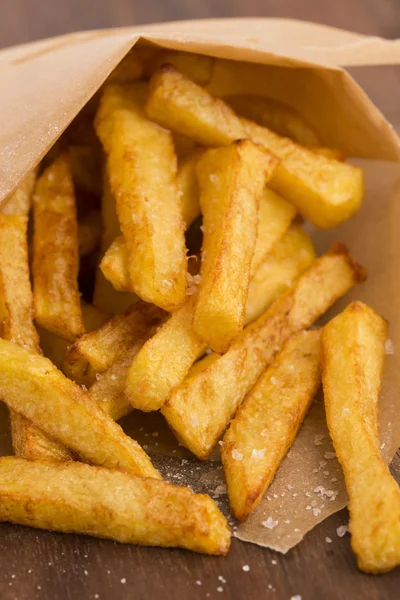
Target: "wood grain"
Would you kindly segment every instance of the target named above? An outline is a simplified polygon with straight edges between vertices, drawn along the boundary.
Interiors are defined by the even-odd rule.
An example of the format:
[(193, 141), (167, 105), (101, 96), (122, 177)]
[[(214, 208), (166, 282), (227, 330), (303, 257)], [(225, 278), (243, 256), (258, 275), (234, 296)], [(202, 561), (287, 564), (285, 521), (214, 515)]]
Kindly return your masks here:
[[(7, 600), (129, 599), (164, 600), (223, 598), (232, 600), (255, 599), (288, 600), (297, 593), (304, 600), (396, 600), (400, 594), (400, 570), (379, 577), (363, 575), (357, 571), (347, 535), (340, 539), (335, 529), (348, 521), (346, 510), (330, 518), (309, 534), (302, 543), (285, 556), (234, 539), (228, 558), (204, 557), (183, 551), (125, 546), (81, 536), (55, 534), (4, 524), (0, 525), (0, 599)], [(398, 0), (302, 0), (245, 0), (205, 0), (196, 3), (183, 0), (34, 0), (0, 0), (0, 45), (5, 46), (77, 30), (193, 18), (247, 16), (275, 16), (297, 18), (325, 23), (372, 35), (379, 35), (391, 38), (400, 37), (400, 13)], [(392, 123), (400, 129), (400, 80), (398, 67), (352, 70), (354, 75)], [(395, 459), (394, 472), (400, 475), (400, 459)], [(6, 418), (4, 407), (0, 405), (0, 420)], [(243, 565), (249, 565), (250, 571), (243, 571)], [(332, 538), (332, 543), (326, 543), (326, 537)]]

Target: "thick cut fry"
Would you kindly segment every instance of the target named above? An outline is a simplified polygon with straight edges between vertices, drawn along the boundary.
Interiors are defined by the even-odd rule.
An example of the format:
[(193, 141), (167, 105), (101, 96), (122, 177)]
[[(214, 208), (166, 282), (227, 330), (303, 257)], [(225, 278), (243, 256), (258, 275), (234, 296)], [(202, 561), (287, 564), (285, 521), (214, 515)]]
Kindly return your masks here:
[[(182, 160), (178, 168), (177, 179), (178, 194), (180, 195), (182, 202), (182, 215), (187, 229), (200, 214), (199, 193), (196, 175), (196, 165), (203, 151), (199, 149), (193, 152)], [(100, 264), (100, 268), (104, 276), (113, 286), (116, 290), (123, 291), (133, 291), (129, 270), (129, 260), (127, 247), (123, 236), (118, 236), (110, 245)]]
[(299, 333), (290, 339), (244, 400), (224, 437), (221, 452), (231, 509), (236, 518), (243, 520), (257, 507), (265, 491), (270, 485), (281, 462), (294, 441), (320, 384), (320, 331), (310, 331)]
[(129, 269), (132, 285), (136, 293), (145, 300), (170, 311), (177, 309), (186, 300), (186, 279), (187, 263), (181, 205), (176, 182), (177, 163), (171, 135), (147, 119), (143, 111), (143, 104), (147, 89), (145, 83), (124, 88), (120, 86), (109, 86), (105, 89), (96, 118), (96, 130), (108, 155), (108, 172), (112, 191), (115, 196), (118, 217), (127, 246), (129, 261)]
[(79, 383), (90, 384), (94, 380), (96, 373), (101, 373), (108, 369), (114, 362), (154, 325), (158, 324), (165, 314), (161, 309), (143, 302), (138, 302), (123, 315), (117, 315), (97, 330), (84, 335), (71, 346), (66, 354), (64, 364), (64, 372), (72, 379)]
[(30, 460), (45, 460), (68, 461), (73, 459), (72, 455), (65, 446), (44, 434), (26, 418), (11, 410), (11, 432), (13, 448), (16, 456)]
[(266, 367), (289, 337), (295, 333), (307, 328), (321, 316), (334, 302), (356, 283), (365, 280), (365, 271), (353, 262), (344, 246), (337, 244), (329, 252), (314, 263), (295, 283), (285, 295), (277, 299), (263, 315), (244, 330), (233, 343), (228, 352), (203, 372), (175, 389), (161, 411), (182, 444), (191, 450), (200, 459), (207, 458), (241, 402)]
[(80, 256), (86, 256), (90, 254), (98, 248), (101, 240), (102, 234), (101, 216), (99, 211), (93, 211), (78, 221), (78, 244)]
[(310, 267), (316, 256), (312, 241), (299, 225), (293, 224), (275, 245), (250, 281), (244, 321), (248, 323), (259, 317), (278, 296), (289, 289), (297, 277), (305, 270)]
[(31, 206), (33, 192), (36, 179), (36, 169), (28, 173), (28, 174), (23, 181), (19, 184), (17, 188), (9, 197), (4, 205), (1, 209), (2, 214), (24, 216), (28, 216)]
[(146, 76), (150, 77), (161, 67), (165, 65), (171, 65), (178, 71), (188, 77), (193, 81), (200, 85), (205, 85), (211, 80), (215, 58), (187, 52), (183, 52), (171, 50), (162, 50), (151, 55), (144, 61), (145, 65), (144, 68)]
[(370, 308), (360, 302), (355, 302), (326, 326), (322, 334), (323, 384), (328, 426), (337, 456), (343, 469), (349, 498), (351, 545), (357, 557), (359, 569), (369, 572), (378, 573), (387, 571), (400, 564), (400, 489), (381, 457), (378, 433), (378, 402), (385, 351), (387, 323)]
[(67, 339), (73, 341), (84, 332), (77, 279), (79, 262), (75, 200), (68, 154), (61, 154), (44, 172), (37, 182), (34, 197), (33, 279), (34, 283), (34, 309), (35, 317), (39, 325)]
[(83, 533), (98, 537), (111, 539), (124, 543), (132, 543), (152, 546), (181, 547), (208, 554), (224, 555), (228, 552), (230, 544), (230, 531), (225, 518), (220, 512), (215, 503), (208, 495), (194, 494), (188, 487), (179, 487), (153, 479), (137, 477), (129, 474), (76, 463), (55, 464), (50, 462), (35, 463), (12, 457), (0, 458), (0, 520), (29, 526), (41, 529), (47, 529), (69, 533)]
[(207, 146), (221, 146), (245, 137), (243, 125), (230, 107), (222, 100), (213, 96), (206, 90), (195, 83), (171, 66), (167, 64), (154, 74), (150, 82), (149, 94), (145, 109), (148, 117), (164, 127), (188, 136), (200, 144)]
[(195, 360), (206, 347), (205, 342), (194, 332), (192, 325), (195, 297), (192, 297), (186, 305), (174, 313), (170, 318), (159, 330), (143, 347), (133, 360), (128, 372), (125, 393), (134, 408), (146, 411), (158, 410), (165, 402), (173, 388), (181, 383)]
[(327, 157), (321, 154), (317, 155), (309, 149), (304, 148), (287, 138), (282, 138), (273, 132), (250, 121), (242, 119), (243, 126), (247, 137), (267, 150), (277, 157), (280, 161), (275, 170), (270, 183), (271, 187), (285, 198), (294, 204), (303, 215), (316, 225), (323, 228), (331, 228), (348, 219), (356, 213), (360, 206), (364, 195), (363, 169)]
[(0, 396), (9, 407), (24, 416), (48, 436), (55, 439), (74, 451), (87, 462), (101, 466), (123, 470), (145, 477), (161, 477), (152, 465), (148, 456), (136, 442), (125, 435), (120, 427), (104, 413), (95, 401), (77, 385), (64, 376), (48, 359), (20, 347), (8, 341), (0, 340)]
[(271, 251), (274, 246), (288, 228), (296, 213), (295, 208), (289, 203), (270, 189), (265, 188), (262, 193), (258, 215), (258, 224), (256, 244), (255, 243), (254, 254), (251, 264), (250, 277), (252, 278), (257, 272)]
[(298, 112), (298, 111), (286, 104), (275, 99), (249, 94), (240, 94), (238, 95), (228, 96), (226, 100), (236, 113), (272, 130), (281, 136), (290, 138), (302, 145), (307, 146), (316, 146), (320, 144), (319, 138), (316, 132)]
[(224, 352), (243, 327), (245, 306), (250, 276), (250, 269), (257, 237), (257, 219), (262, 192), (276, 165), (275, 159), (265, 154), (250, 142), (245, 140), (236, 142), (226, 147), (207, 151), (198, 163), (197, 169), (200, 191), (200, 203), (203, 216), (203, 238), (200, 280), (193, 322), (194, 331), (216, 352)]

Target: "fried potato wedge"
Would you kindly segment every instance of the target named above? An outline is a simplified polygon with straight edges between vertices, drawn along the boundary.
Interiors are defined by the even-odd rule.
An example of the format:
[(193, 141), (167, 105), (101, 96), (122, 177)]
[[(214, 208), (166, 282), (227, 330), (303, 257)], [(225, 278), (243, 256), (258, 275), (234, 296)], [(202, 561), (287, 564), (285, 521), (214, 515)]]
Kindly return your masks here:
[(259, 206), (264, 187), (271, 177), (277, 161), (261, 151), (249, 141), (242, 140), (225, 147), (208, 150), (198, 162), (197, 173), (200, 190), (200, 203), (203, 216), (203, 233), (202, 258), (200, 274), (201, 278), (196, 299), (193, 327), (196, 333), (217, 353), (225, 352), (232, 341), (243, 328), (245, 307), (250, 277), (250, 271), (256, 243)]
[(249, 285), (245, 314), (245, 323), (249, 323), (259, 317), (277, 297), (288, 290), (300, 274), (310, 267), (315, 259), (316, 255), (311, 239), (298, 224), (292, 224), (282, 237), (274, 246), (252, 278)]
[(0, 340), (0, 396), (9, 407), (28, 419), (48, 436), (60, 442), (75, 452), (84, 460), (92, 464), (122, 470), (145, 477), (160, 477), (147, 455), (136, 442), (124, 434), (121, 428), (109, 417), (105, 414), (94, 400), (77, 385), (67, 378), (46, 358), (18, 346), (8, 341)]
[(154, 306), (140, 301), (124, 314), (116, 315), (97, 330), (84, 335), (72, 345), (66, 353), (63, 370), (73, 380), (87, 385), (94, 381), (96, 373), (101, 373), (108, 369), (113, 363), (153, 326), (158, 324), (165, 314), (162, 310)]
[(316, 261), (294, 284), (285, 295), (277, 299), (264, 314), (246, 328), (234, 341), (227, 353), (202, 372), (174, 390), (161, 411), (181, 443), (201, 459), (206, 459), (227, 427), (231, 418), (242, 401), (263, 371), (290, 336), (312, 325), (338, 298), (344, 294), (355, 284), (365, 279), (365, 271), (354, 263), (343, 245), (337, 243), (331, 250)]
[(175, 310), (185, 302), (187, 262), (182, 214), (182, 205), (176, 184), (177, 162), (171, 135), (147, 119), (143, 111), (144, 99), (147, 93), (147, 84), (140, 83), (132, 86), (109, 86), (104, 90), (96, 119), (96, 130), (108, 155), (107, 167), (112, 191), (116, 199), (118, 217), (128, 250), (129, 270), (133, 289), (143, 299), (169, 311)]
[(78, 463), (56, 464), (50, 461), (36, 463), (12, 457), (0, 458), (0, 476), (2, 483), (0, 491), (0, 520), (42, 529), (73, 533), (82, 533), (102, 538), (108, 538), (124, 543), (132, 543), (150, 546), (181, 547), (208, 554), (224, 555), (228, 552), (230, 544), (230, 531), (225, 518), (220, 512), (215, 502), (207, 495), (194, 494), (189, 488), (174, 486), (165, 482)]
[(247, 137), (270, 152), (280, 160), (270, 182), (271, 187), (289, 201), (293, 203), (300, 212), (314, 224), (322, 228), (331, 228), (348, 219), (356, 213), (360, 206), (364, 195), (363, 171), (358, 167), (329, 158), (321, 154), (316, 154), (310, 149), (306, 149), (287, 138), (283, 138), (269, 130), (242, 118), (242, 122)]
[(233, 109), (237, 114), (270, 129), (281, 136), (290, 138), (296, 142), (305, 146), (318, 146), (320, 142), (319, 136), (312, 126), (300, 115), (298, 111), (285, 103), (274, 99), (250, 94), (239, 94), (226, 97), (225, 100)]
[(212, 76), (215, 59), (207, 56), (187, 52), (183, 52), (171, 50), (161, 50), (149, 56), (144, 62), (144, 69), (146, 77), (151, 77), (159, 68), (165, 65), (170, 65), (178, 71), (188, 77), (193, 81), (200, 85), (206, 85), (210, 80)]
[(101, 215), (99, 211), (94, 210), (78, 221), (78, 244), (80, 256), (86, 256), (92, 253), (99, 247), (102, 235)]
[(49, 437), (43, 433), (27, 419), (18, 413), (11, 411), (11, 433), (14, 452), (16, 456), (32, 461), (42, 460), (63, 461), (73, 460), (72, 454), (65, 446)]
[(174, 387), (181, 383), (194, 362), (205, 349), (206, 345), (203, 339), (197, 335), (192, 326), (195, 300), (195, 295), (184, 306), (173, 314), (151, 339), (147, 341), (133, 360), (128, 372), (125, 391), (126, 395), (133, 407), (145, 411), (158, 410), (165, 402)]
[(69, 340), (73, 341), (84, 332), (77, 278), (78, 274), (79, 261), (75, 197), (68, 154), (64, 153), (57, 158), (44, 172), (37, 181), (33, 200), (34, 210), (33, 264), (33, 295), (35, 319), (39, 325)]
[(1, 214), (25, 216), (28, 216), (31, 207), (32, 197), (36, 179), (36, 169), (29, 173), (16, 189), (9, 197), (4, 205), (1, 209)]
[(323, 384), (328, 427), (338, 459), (343, 469), (349, 499), (351, 545), (356, 555), (359, 568), (364, 571), (375, 573), (385, 572), (400, 564), (400, 489), (381, 456), (378, 434), (378, 400), (384, 361), (387, 323), (370, 308), (360, 302), (354, 302), (341, 314), (324, 327), (322, 335)]
[(258, 220), (257, 237), (250, 269), (250, 280), (253, 278), (275, 245), (285, 232), (296, 215), (296, 211), (293, 205), (268, 188), (264, 188), (260, 201), (258, 216)]
[(244, 128), (240, 120), (229, 106), (222, 100), (213, 96), (206, 90), (195, 83), (170, 65), (166, 65), (157, 71), (153, 76), (150, 82), (149, 93), (145, 109), (146, 113), (149, 118), (162, 126), (192, 138), (198, 143), (207, 146), (222, 146), (244, 137)]
[(244, 521), (258, 505), (265, 491), (269, 487), (282, 460), (293, 443), (321, 382), (320, 353), (320, 332), (316, 330), (299, 333), (290, 338), (281, 351), (259, 379), (240, 406), (223, 439), (221, 454), (231, 509), (235, 517)]
[(127, 246), (124, 237), (121, 235), (114, 239), (101, 261), (99, 266), (103, 275), (108, 282), (110, 282), (115, 290), (123, 292), (133, 292), (133, 287), (131, 281), (129, 269), (129, 256)]

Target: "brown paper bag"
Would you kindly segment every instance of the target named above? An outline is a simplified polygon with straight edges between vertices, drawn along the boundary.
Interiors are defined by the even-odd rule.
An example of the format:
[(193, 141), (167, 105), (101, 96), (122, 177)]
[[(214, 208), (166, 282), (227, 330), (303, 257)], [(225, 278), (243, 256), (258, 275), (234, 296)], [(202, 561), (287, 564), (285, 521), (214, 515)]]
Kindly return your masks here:
[[(400, 416), (398, 396), (400, 376), (396, 358), (400, 342), (400, 303), (396, 290), (396, 257), (400, 255), (400, 166), (396, 162), (400, 157), (399, 140), (387, 121), (350, 76), (341, 67), (400, 63), (400, 42), (368, 37), (315, 24), (279, 19), (235, 19), (181, 22), (142, 27), (78, 33), (0, 51), (0, 113), (3, 117), (0, 132), (0, 206), (28, 171), (35, 166), (135, 43), (146, 43), (218, 57), (209, 89), (216, 94), (251, 93), (269, 96), (295, 106), (320, 133), (324, 144), (343, 149), (348, 155), (364, 158), (359, 162), (365, 171), (367, 195), (361, 211), (350, 221), (331, 231), (311, 231), (319, 251), (325, 251), (334, 239), (345, 242), (355, 256), (369, 271), (369, 281), (354, 290), (334, 308), (336, 313), (354, 297), (367, 302), (389, 320), (394, 353), (388, 356), (380, 406), (382, 449), (385, 459), (390, 460), (400, 444)], [(305, 533), (327, 516), (345, 506), (347, 499), (340, 468), (333, 453), (324, 418), (323, 403), (319, 397), (315, 403), (298, 437), (258, 509), (235, 531), (238, 538), (285, 552), (301, 540)], [(209, 463), (199, 463), (178, 448), (160, 415), (141, 415), (136, 411), (125, 422), (124, 427), (142, 443), (170, 482), (193, 485), (197, 491), (207, 491), (226, 508), (226, 497), (222, 471), (217, 452)], [(0, 454), (10, 453), (6, 411), (0, 407)]]

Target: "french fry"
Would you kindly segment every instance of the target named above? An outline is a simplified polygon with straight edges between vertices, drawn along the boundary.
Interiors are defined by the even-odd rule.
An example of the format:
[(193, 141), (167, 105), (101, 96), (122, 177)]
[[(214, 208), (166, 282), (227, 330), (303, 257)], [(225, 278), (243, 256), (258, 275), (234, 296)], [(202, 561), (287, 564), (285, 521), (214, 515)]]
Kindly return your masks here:
[[(200, 156), (202, 155), (203, 150), (196, 150), (184, 158), (178, 166), (177, 180), (178, 193), (182, 201), (182, 216), (187, 228), (200, 214), (199, 193), (196, 175), (196, 166)], [(117, 236), (113, 241), (104, 255), (100, 264), (100, 268), (104, 276), (113, 286), (118, 291), (133, 291), (129, 270), (129, 260), (127, 247), (123, 236)]]
[(142, 302), (138, 302), (124, 314), (116, 315), (97, 330), (84, 335), (73, 344), (68, 350), (65, 357), (63, 370), (70, 378), (79, 383), (87, 385), (94, 381), (96, 373), (101, 373), (105, 371), (142, 336), (153, 326), (159, 323), (165, 313), (156, 307)]
[(208, 150), (198, 163), (197, 169), (200, 191), (200, 203), (203, 216), (203, 235), (202, 258), (200, 274), (201, 278), (198, 291), (193, 322), (194, 331), (216, 352), (224, 352), (243, 327), (245, 306), (250, 276), (250, 270), (257, 238), (257, 219), (262, 192), (276, 165), (275, 159), (262, 152), (249, 141), (243, 140), (223, 148)]
[(244, 128), (240, 120), (226, 103), (220, 99), (213, 96), (206, 90), (195, 83), (171, 66), (167, 65), (158, 70), (153, 76), (150, 82), (149, 94), (145, 109), (147, 116), (164, 127), (185, 135), (193, 139), (198, 143), (207, 146), (222, 146), (244, 137)]
[(188, 77), (199, 85), (205, 85), (211, 80), (215, 59), (211, 57), (187, 52), (183, 52), (171, 50), (161, 50), (149, 56), (144, 62), (144, 69), (146, 77), (151, 77), (159, 68), (165, 65), (172, 65), (178, 71)]
[(281, 136), (290, 138), (296, 142), (305, 146), (318, 146), (320, 141), (316, 131), (294, 108), (280, 101), (270, 98), (249, 94), (239, 94), (226, 97), (225, 100), (233, 109), (237, 114), (253, 121), (275, 132)]
[(243, 118), (238, 123), (238, 119), (229, 106), (221, 100), (213, 98), (208, 92), (176, 71), (172, 68), (163, 68), (153, 76), (146, 108), (149, 117), (163, 126), (187, 135), (205, 146), (226, 145), (238, 138), (246, 138), (263, 147), (280, 160), (271, 181), (271, 187), (298, 208), (300, 212), (316, 225), (323, 228), (330, 228), (351, 217), (358, 209), (364, 196), (364, 187), (362, 170), (349, 164), (339, 162), (322, 155), (318, 155), (287, 138), (283, 138), (266, 128)]
[(104, 413), (95, 401), (77, 385), (63, 375), (48, 359), (5, 340), (0, 340), (0, 396), (9, 407), (29, 420), (49, 437), (58, 441), (75, 452), (84, 460), (90, 463), (109, 468), (122, 470), (145, 477), (161, 477), (152, 465), (148, 456), (136, 442), (125, 435), (120, 427)]
[(150, 546), (181, 547), (208, 554), (224, 555), (228, 552), (230, 544), (230, 531), (225, 518), (220, 512), (215, 503), (208, 495), (194, 494), (189, 488), (174, 486), (165, 482), (77, 463), (56, 464), (49, 462), (35, 463), (12, 457), (0, 458), (0, 476), (2, 483), (0, 491), (0, 520), (48, 530), (88, 534), (96, 537), (112, 539), (124, 543), (132, 543)]
[(115, 68), (109, 76), (107, 80), (107, 84), (128, 84), (134, 81), (141, 79), (144, 73), (144, 65), (140, 55), (134, 47), (127, 54)]
[(42, 460), (63, 461), (68, 461), (73, 460), (72, 453), (64, 446), (60, 443), (44, 434), (26, 418), (14, 411), (10, 411), (11, 417), (11, 435), (14, 452), (16, 456), (32, 461)]
[(363, 169), (327, 157), (321, 154), (315, 154), (311, 149), (307, 149), (286, 138), (282, 138), (273, 132), (250, 121), (242, 119), (242, 123), (247, 137), (270, 152), (280, 160), (274, 173), (270, 183), (271, 188), (293, 203), (304, 216), (317, 226), (323, 228), (331, 228), (348, 219), (356, 213), (360, 206), (364, 195)]
[(343, 151), (336, 148), (325, 147), (317, 146), (309, 148), (313, 153), (321, 155), (341, 162), (345, 161), (346, 157), (346, 153)]
[(259, 317), (277, 297), (288, 290), (301, 273), (310, 267), (316, 256), (312, 241), (299, 225), (293, 223), (279, 241), (273, 247), (271, 251), (256, 272), (250, 281), (245, 313), (245, 323), (249, 323)]
[(325, 326), (322, 333), (323, 383), (327, 422), (336, 453), (343, 470), (349, 498), (351, 545), (356, 555), (359, 568), (364, 571), (375, 573), (385, 572), (400, 564), (400, 492), (398, 484), (391, 475), (380, 454), (380, 443), (378, 435), (378, 403), (384, 359), (387, 323), (370, 308), (360, 302), (354, 302), (342, 313)]
[(230, 504), (233, 515), (240, 520), (245, 520), (258, 505), (264, 493), (271, 483), (281, 462), (294, 441), (320, 384), (321, 373), (320, 362), (320, 332), (316, 330), (297, 334), (290, 338), (283, 348), (243, 401), (223, 439), (221, 453)]
[(91, 211), (91, 212), (78, 221), (78, 244), (80, 256), (86, 256), (90, 254), (98, 248), (101, 239), (102, 233), (101, 216), (99, 211)]
[(73, 341), (84, 332), (77, 279), (79, 263), (75, 199), (68, 154), (62, 154), (48, 167), (37, 181), (34, 197), (33, 284), (33, 297), (35, 318), (39, 325), (69, 340)]
[(8, 198), (1, 210), (2, 214), (24, 216), (28, 216), (31, 207), (32, 197), (36, 179), (36, 174), (37, 170), (35, 169), (29, 173), (12, 194)]
[(125, 393), (132, 406), (143, 411), (149, 411), (158, 410), (165, 402), (173, 388), (181, 383), (192, 365), (206, 346), (204, 340), (197, 335), (192, 327), (192, 323), (194, 310), (195, 296), (192, 296), (185, 306), (174, 313), (152, 338), (148, 340), (133, 360), (127, 375)]
[(265, 188), (262, 193), (258, 215), (258, 220), (257, 237), (250, 269), (250, 280), (253, 278), (275, 245), (288, 228), (296, 213), (295, 208), (289, 203), (270, 189)]
[(207, 458), (246, 394), (247, 394), (263, 371), (290, 336), (309, 327), (341, 296), (355, 284), (365, 279), (365, 271), (353, 262), (344, 246), (337, 243), (330, 251), (315, 262), (294, 284), (285, 295), (277, 299), (264, 314), (246, 328), (235, 340), (228, 351), (207, 369), (174, 390), (161, 411), (182, 444), (190, 450), (200, 459)]
[(108, 170), (111, 188), (116, 198), (117, 213), (128, 251), (130, 276), (134, 290), (143, 299), (169, 311), (175, 310), (184, 303), (186, 296), (186, 279), (187, 263), (181, 205), (176, 183), (176, 159), (171, 134), (148, 120), (143, 111), (144, 98), (147, 93), (147, 85), (142, 83), (124, 88), (120, 86), (109, 86), (105, 89), (96, 118), (96, 130), (108, 155)]

